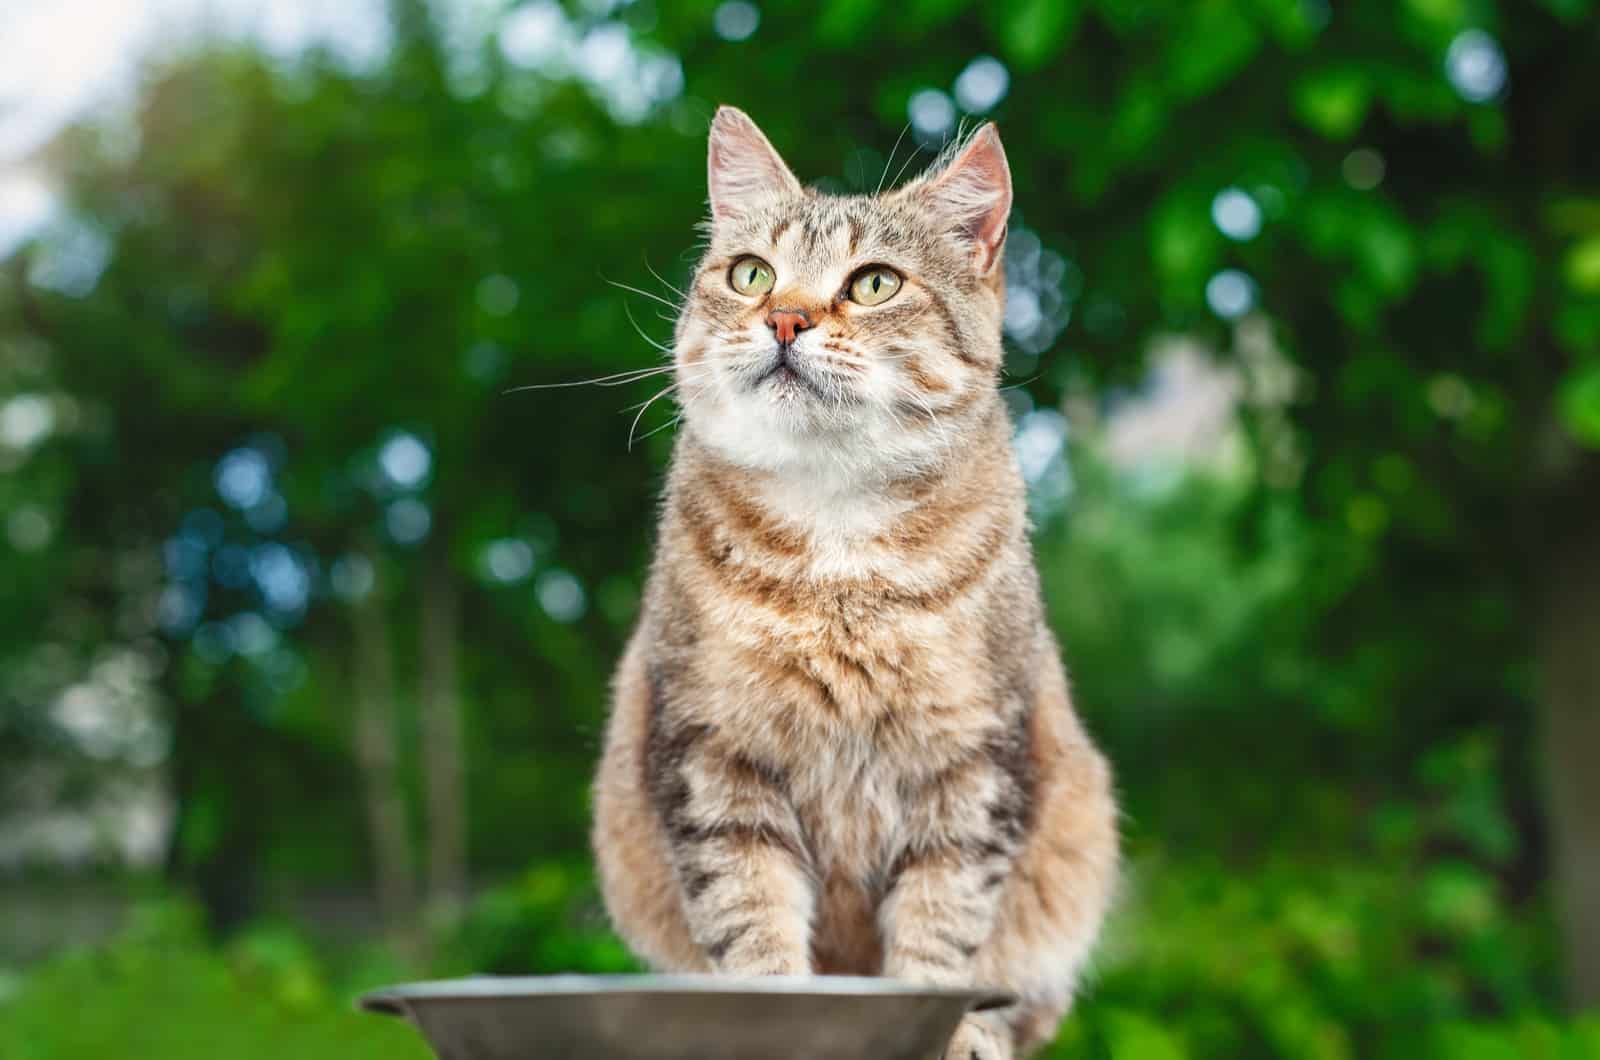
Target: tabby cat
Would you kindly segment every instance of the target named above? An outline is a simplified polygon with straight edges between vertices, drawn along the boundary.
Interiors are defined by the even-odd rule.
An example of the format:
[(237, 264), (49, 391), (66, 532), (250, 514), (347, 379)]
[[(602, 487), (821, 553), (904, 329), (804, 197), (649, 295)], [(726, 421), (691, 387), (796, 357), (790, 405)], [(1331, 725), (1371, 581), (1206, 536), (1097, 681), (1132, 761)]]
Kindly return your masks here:
[(709, 137), (709, 240), (676, 323), (673, 358), (682, 418), (660, 517), (657, 551), (638, 626), (620, 665), (595, 794), (594, 840), (605, 901), (619, 933), (656, 969), (751, 974), (879, 974), (927, 984), (1001, 987), (1021, 998), (1011, 1009), (968, 1016), (946, 1055), (954, 1060), (1004, 1060), (1049, 1040), (1067, 1009), (1116, 883), (1118, 847), (1109, 769), (1074, 715), (1057, 647), (1045, 623), (1007, 412), (996, 388), (1002, 361), (1002, 252), (1012, 195), (1008, 165), (995, 127), (983, 126), (907, 187), (871, 196), (831, 196), (803, 187), (748, 116), (724, 106)]

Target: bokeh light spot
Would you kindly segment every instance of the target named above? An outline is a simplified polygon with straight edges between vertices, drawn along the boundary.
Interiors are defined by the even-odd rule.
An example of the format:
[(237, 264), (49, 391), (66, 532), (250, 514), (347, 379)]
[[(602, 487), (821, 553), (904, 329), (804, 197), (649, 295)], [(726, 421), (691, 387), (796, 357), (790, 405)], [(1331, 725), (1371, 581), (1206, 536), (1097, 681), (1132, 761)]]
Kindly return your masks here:
[(335, 560), (329, 572), (330, 587), (336, 596), (346, 601), (358, 601), (371, 592), (375, 584), (375, 570), (371, 561), (365, 556), (358, 553), (349, 553)]
[(239, 654), (247, 656), (259, 656), (266, 653), (277, 645), (277, 632), (262, 616), (254, 612), (244, 612), (227, 621), (231, 631), (234, 648)]
[(922, 89), (912, 95), (908, 104), (908, 116), (915, 131), (924, 139), (940, 139), (953, 128), (956, 118), (956, 108), (948, 95), (938, 89)]
[(954, 84), (955, 99), (962, 109), (970, 113), (981, 113), (989, 111), (1001, 102), (1009, 89), (1010, 78), (1008, 70), (999, 60), (989, 56), (980, 56), (972, 61), (961, 73)]
[(568, 623), (578, 620), (585, 613), (587, 605), (586, 594), (581, 582), (570, 572), (559, 569), (553, 569), (540, 576), (536, 585), (536, 594), (541, 606), (550, 617), (559, 622)]
[(1228, 187), (1219, 192), (1212, 201), (1211, 216), (1218, 229), (1227, 237), (1236, 241), (1249, 241), (1259, 234), (1262, 224), (1262, 212), (1260, 207), (1248, 193), (1237, 187)]
[(40, 507), (30, 504), (22, 504), (12, 511), (6, 521), (7, 537), (17, 551), (26, 553), (39, 551), (48, 545), (53, 535), (53, 527), (49, 518)]
[(554, 2), (537, 2), (519, 6), (508, 12), (500, 24), (498, 40), (501, 53), (512, 65), (524, 68), (540, 67), (560, 58), (570, 44), (571, 33), (566, 15)]
[(21, 243), (46, 226), (56, 209), (56, 197), (50, 186), (39, 176), (26, 172), (13, 172), (0, 177), (0, 259), (4, 259)]
[(379, 465), (387, 480), (396, 487), (402, 489), (415, 489), (424, 484), (431, 469), (432, 455), (428, 447), (415, 435), (405, 432), (395, 432), (381, 445), (378, 456)]
[(534, 565), (534, 552), (529, 542), (515, 538), (506, 538), (492, 541), (484, 548), (481, 561), (483, 570), (490, 580), (504, 584), (513, 584), (526, 580), (532, 573)]
[(748, 39), (756, 32), (760, 22), (760, 11), (754, 4), (738, 0), (728, 0), (717, 7), (713, 16), (713, 27), (720, 38), (732, 42), (740, 42)]
[(1358, 190), (1370, 190), (1378, 186), (1383, 180), (1386, 170), (1386, 165), (1381, 153), (1369, 148), (1359, 148), (1350, 152), (1343, 161), (1341, 167), (1342, 174), (1347, 184)]
[(203, 614), (205, 600), (202, 590), (196, 586), (184, 583), (175, 583), (164, 587), (157, 604), (157, 622), (164, 632), (172, 636), (185, 636), (192, 630)]
[(12, 398), (0, 407), (0, 442), (14, 449), (28, 449), (47, 438), (55, 426), (55, 413), (49, 400), (41, 395), (23, 394)]
[(1257, 293), (1255, 283), (1248, 274), (1236, 269), (1226, 269), (1215, 274), (1208, 282), (1205, 289), (1206, 300), (1213, 312), (1224, 319), (1233, 320), (1245, 315), (1255, 306)]
[(1470, 102), (1480, 103), (1489, 101), (1498, 96), (1504, 87), (1507, 75), (1507, 66), (1503, 52), (1494, 37), (1480, 29), (1471, 29), (1462, 32), (1453, 39), (1447, 51), (1445, 65), (1447, 77), (1459, 95)]
[(250, 555), (250, 570), (263, 600), (271, 611), (292, 616), (303, 610), (309, 601), (310, 591), (310, 575), (300, 558), (290, 549), (281, 543), (271, 542), (256, 547)]
[(476, 296), (479, 307), (486, 313), (492, 316), (506, 316), (514, 311), (519, 301), (520, 293), (518, 286), (514, 280), (502, 274), (493, 274), (483, 278), (477, 288)]
[(1022, 287), (1008, 287), (1006, 304), (1004, 310), (1004, 331), (1009, 336), (1029, 336), (1038, 327), (1043, 318), (1038, 294), (1032, 288)]
[(425, 504), (414, 498), (404, 498), (390, 504), (385, 511), (385, 526), (390, 537), (396, 542), (403, 545), (414, 545), (424, 541), (431, 528), (431, 513)]
[(627, 27), (615, 22), (598, 25), (584, 36), (577, 53), (579, 67), (587, 80), (600, 83), (613, 81), (623, 76), (630, 62), (632, 46)]
[(1024, 477), (1030, 483), (1036, 482), (1063, 452), (1067, 437), (1067, 421), (1061, 413), (1053, 409), (1036, 409), (1025, 414), (1019, 421), (1013, 442)]
[(29, 268), (28, 279), (33, 285), (74, 298), (83, 298), (92, 293), (110, 259), (112, 246), (108, 236), (80, 221), (62, 219), (41, 234), (39, 248)]
[(1444, 372), (1432, 378), (1426, 386), (1426, 396), (1429, 404), (1441, 418), (1460, 420), (1466, 418), (1473, 410), (1476, 403), (1471, 386), (1460, 376)]
[(215, 486), (220, 497), (230, 506), (239, 510), (246, 510), (262, 502), (271, 490), (271, 475), (270, 466), (264, 454), (255, 448), (244, 447), (230, 451), (220, 460), (215, 471)]

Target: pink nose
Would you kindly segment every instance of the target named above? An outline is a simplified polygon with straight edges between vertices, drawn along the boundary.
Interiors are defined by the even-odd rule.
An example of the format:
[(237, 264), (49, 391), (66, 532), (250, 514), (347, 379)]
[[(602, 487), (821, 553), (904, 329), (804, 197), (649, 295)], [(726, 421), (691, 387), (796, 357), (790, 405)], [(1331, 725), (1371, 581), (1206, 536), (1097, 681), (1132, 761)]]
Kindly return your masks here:
[(769, 313), (766, 322), (773, 330), (778, 341), (784, 345), (793, 344), (797, 333), (812, 326), (809, 317), (804, 311), (779, 308)]

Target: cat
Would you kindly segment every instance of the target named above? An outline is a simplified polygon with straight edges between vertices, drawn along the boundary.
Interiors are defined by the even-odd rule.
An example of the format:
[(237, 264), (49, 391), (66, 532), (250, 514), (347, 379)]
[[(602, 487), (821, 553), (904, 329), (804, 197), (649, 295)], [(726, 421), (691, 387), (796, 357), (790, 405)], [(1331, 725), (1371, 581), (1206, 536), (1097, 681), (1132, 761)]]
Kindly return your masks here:
[(594, 795), (594, 841), (602, 893), (615, 928), (657, 970), (771, 975), (880, 974), (923, 984), (998, 987), (1018, 996), (1012, 1008), (967, 1016), (946, 1054), (952, 1060), (1006, 1060), (1050, 1040), (1066, 1012), (1115, 887), (1119, 854), (1110, 771), (1073, 712), (1058, 648), (1045, 622), (1008, 416), (1000, 394), (1003, 248), (1012, 193), (1008, 164), (995, 126), (984, 125), (908, 186), (882, 194), (832, 197), (802, 186), (757, 126), (737, 108), (720, 108), (709, 135), (709, 242), (687, 289), (672, 348), (681, 420), (661, 510), (656, 553), (638, 622), (619, 668)]

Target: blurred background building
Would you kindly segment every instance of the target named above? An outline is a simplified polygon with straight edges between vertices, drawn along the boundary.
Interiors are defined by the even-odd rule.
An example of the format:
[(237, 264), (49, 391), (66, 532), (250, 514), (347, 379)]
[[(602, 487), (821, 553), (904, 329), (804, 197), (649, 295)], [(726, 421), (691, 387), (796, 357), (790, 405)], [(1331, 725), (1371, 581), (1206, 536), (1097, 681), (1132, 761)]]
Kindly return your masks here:
[(1600, 1057), (1600, 424), (1600, 19), (1591, 0), (1037, 0), (773, 3), (716, 0), (13, 0), (0, 10), (0, 1057), (421, 1056), (407, 1032), (347, 1013), (353, 991), (405, 976), (635, 968), (603, 923), (586, 851), (587, 791), (612, 667), (636, 610), (675, 412), (649, 383), (517, 391), (659, 364), (704, 207), (704, 132), (717, 102), (748, 109), (804, 178), (835, 192), (869, 192), (917, 171), (965, 122), (998, 120), (1017, 183), (1007, 260), (1007, 389), (1047, 593), (1084, 715), (1116, 763), (1125, 809), (1130, 881), (1090, 987), (1052, 1057)]

